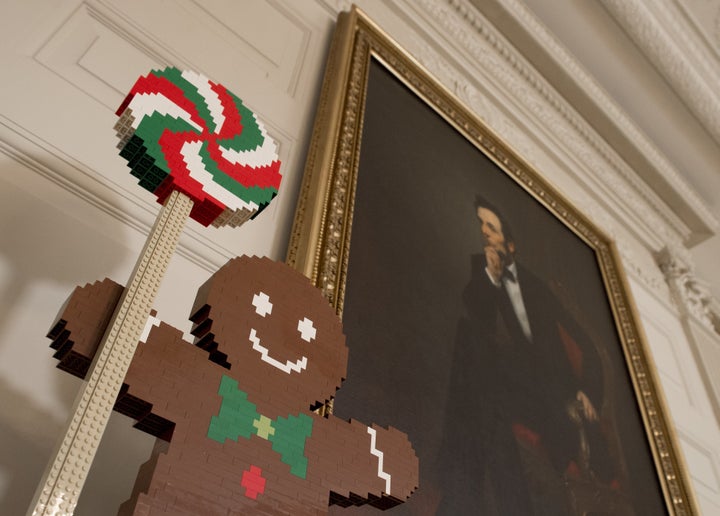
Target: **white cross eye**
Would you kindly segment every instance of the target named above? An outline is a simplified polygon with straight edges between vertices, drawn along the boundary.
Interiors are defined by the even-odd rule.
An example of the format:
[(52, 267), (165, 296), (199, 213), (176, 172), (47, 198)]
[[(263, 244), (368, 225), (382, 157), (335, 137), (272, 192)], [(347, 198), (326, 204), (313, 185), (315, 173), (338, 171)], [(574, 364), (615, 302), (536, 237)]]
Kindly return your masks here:
[(254, 294), (252, 303), (255, 308), (257, 314), (263, 317), (272, 312), (272, 308), (273, 306), (267, 294), (261, 292), (258, 294)]
[(315, 338), (316, 334), (316, 329), (314, 326), (312, 321), (306, 317), (303, 320), (299, 321), (297, 329), (300, 333), (303, 340), (310, 342)]

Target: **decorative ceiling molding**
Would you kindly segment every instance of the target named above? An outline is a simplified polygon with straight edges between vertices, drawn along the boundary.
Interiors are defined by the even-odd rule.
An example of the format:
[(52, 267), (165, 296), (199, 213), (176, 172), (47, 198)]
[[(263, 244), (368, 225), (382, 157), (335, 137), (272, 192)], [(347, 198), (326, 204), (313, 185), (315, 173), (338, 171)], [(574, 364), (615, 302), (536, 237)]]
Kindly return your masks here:
[(676, 298), (677, 305), (683, 308), (686, 315), (693, 316), (709, 330), (715, 331), (714, 322), (714, 315), (712, 311), (713, 298), (708, 284), (696, 276), (691, 266), (686, 264), (684, 259), (678, 257), (673, 250), (665, 247), (657, 256), (658, 265), (662, 271)]
[(708, 48), (714, 60), (720, 60), (720, 1), (716, 0), (663, 0), (666, 4), (670, 3), (674, 9), (681, 13), (687, 19), (687, 23)]
[[(557, 70), (548, 70), (545, 76), (552, 80), (552, 75), (562, 75), (564, 79), (571, 80), (577, 89), (582, 92), (583, 98), (567, 98), (575, 107), (586, 120), (602, 117), (614, 134), (606, 134), (589, 136), (590, 140), (609, 140), (616, 136), (615, 148), (626, 147), (622, 158), (632, 166), (618, 169), (634, 185), (643, 182), (652, 187), (667, 206), (672, 206), (674, 210), (692, 230), (692, 234), (685, 237), (686, 243), (696, 243), (715, 233), (720, 225), (715, 217), (702, 200), (670, 162), (598, 83), (560, 43), (526, 6), (522, 0), (493, 0), (495, 11), (499, 9), (530, 38), (537, 51), (552, 61)], [(668, 213), (669, 209), (656, 201), (650, 201), (660, 214)], [(466, 3), (462, 0), (447, 0), (460, 6)], [(478, 5), (486, 5), (488, 1), (469, 0)], [(575, 113), (566, 116), (582, 117)], [(587, 108), (582, 102), (593, 104)]]
[(717, 84), (720, 84), (720, 72), (717, 59), (711, 57), (706, 46), (696, 37), (694, 42), (688, 35), (695, 32), (680, 13), (672, 13), (664, 2), (648, 2), (644, 0), (601, 0), (602, 4), (655, 67), (713, 138), (720, 144), (720, 99), (717, 94)]

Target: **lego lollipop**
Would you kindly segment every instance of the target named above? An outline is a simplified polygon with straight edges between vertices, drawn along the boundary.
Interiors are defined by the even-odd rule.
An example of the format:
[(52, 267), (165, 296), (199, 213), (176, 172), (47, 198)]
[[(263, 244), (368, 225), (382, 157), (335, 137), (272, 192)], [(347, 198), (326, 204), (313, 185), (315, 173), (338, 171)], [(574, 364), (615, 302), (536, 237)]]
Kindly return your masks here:
[(163, 206), (119, 302), (98, 350), (56, 455), (49, 465), (34, 497), (34, 514), (69, 514), (73, 511), (123, 381), (150, 313), (151, 306), (187, 218), (191, 217), (203, 225), (237, 226), (257, 215), (276, 196), (281, 179), (275, 145), (258, 119), (241, 101), (224, 87), (196, 73), (167, 68), (139, 78), (116, 113), (121, 117), (116, 127), (120, 140), (120, 154), (127, 159), (133, 175), (139, 179), (140, 186), (154, 193)]
[(138, 178), (140, 186), (154, 193), (163, 204), (172, 191), (181, 191), (195, 202), (190, 217), (206, 226), (239, 225), (256, 215), (267, 206), (277, 193), (281, 178), (275, 143), (269, 138), (263, 125), (241, 100), (225, 88), (194, 72), (167, 68), (139, 78), (116, 113), (120, 118), (115, 127), (120, 138), (120, 155), (127, 159), (132, 175)]

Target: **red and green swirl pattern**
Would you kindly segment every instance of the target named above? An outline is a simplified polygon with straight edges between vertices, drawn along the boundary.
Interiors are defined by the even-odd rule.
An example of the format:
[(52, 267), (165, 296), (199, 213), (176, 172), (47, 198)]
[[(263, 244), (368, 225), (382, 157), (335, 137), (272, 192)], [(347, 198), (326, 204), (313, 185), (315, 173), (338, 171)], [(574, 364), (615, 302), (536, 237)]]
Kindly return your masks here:
[(222, 86), (194, 72), (169, 67), (138, 79), (117, 112), (120, 118), (116, 126), (120, 140), (120, 153), (128, 162), (132, 175), (138, 178), (140, 186), (154, 193), (162, 204), (174, 189), (181, 191), (195, 201), (190, 217), (207, 226), (239, 225), (257, 215), (277, 194), (281, 179), (280, 166), (275, 143), (268, 135), (263, 125), (239, 98)]

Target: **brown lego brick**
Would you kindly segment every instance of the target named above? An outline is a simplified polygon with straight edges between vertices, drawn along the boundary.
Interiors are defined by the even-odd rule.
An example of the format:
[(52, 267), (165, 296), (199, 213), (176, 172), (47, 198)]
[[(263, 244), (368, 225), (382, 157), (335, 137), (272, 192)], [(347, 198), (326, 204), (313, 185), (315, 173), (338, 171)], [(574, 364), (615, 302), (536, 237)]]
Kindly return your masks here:
[(53, 356), (60, 361), (57, 367), (81, 378), (84, 378), (121, 296), (124, 288), (108, 278), (82, 287), (77, 287), (70, 297), (62, 307), (47, 336), (52, 340), (51, 347), (57, 351)]

